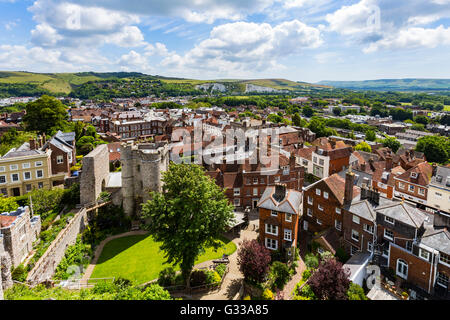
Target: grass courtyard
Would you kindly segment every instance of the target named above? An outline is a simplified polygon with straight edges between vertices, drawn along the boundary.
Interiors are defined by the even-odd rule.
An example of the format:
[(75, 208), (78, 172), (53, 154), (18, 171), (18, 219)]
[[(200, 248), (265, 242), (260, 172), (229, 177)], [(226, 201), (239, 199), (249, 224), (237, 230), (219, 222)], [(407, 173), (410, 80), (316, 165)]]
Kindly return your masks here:
[[(138, 285), (158, 278), (159, 272), (170, 265), (165, 264), (164, 253), (159, 248), (159, 243), (154, 241), (152, 237), (148, 235), (134, 235), (115, 239), (109, 242), (105, 245), (92, 274), (90, 278), (98, 278), (123, 277), (135, 281)], [(223, 254), (232, 254), (236, 249), (236, 245), (231, 241), (221, 238), (223, 246), (216, 251), (212, 248), (207, 248), (204, 253), (197, 259), (196, 264), (206, 261), (221, 258)], [(176, 271), (180, 268), (175, 267)]]

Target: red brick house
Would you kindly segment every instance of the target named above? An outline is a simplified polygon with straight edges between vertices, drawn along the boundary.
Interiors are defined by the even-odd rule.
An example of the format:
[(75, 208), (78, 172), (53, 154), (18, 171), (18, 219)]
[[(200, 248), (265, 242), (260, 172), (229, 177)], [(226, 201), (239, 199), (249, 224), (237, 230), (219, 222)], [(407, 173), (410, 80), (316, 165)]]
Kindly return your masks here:
[(330, 228), (335, 228), (341, 234), (343, 229), (342, 226), (343, 221), (342, 214), (343, 207), (348, 204), (359, 195), (360, 189), (354, 185), (354, 172), (347, 172), (345, 180), (336, 173), (315, 183), (307, 187), (304, 192), (303, 212), (302, 225), (303, 230), (313, 232), (321, 232)]
[(293, 257), (293, 249), (297, 246), (298, 234), (298, 222), (301, 215), (302, 203), (302, 193), (296, 190), (288, 189), (284, 184), (278, 184), (275, 186), (267, 187), (257, 205), (259, 210), (260, 240), (267, 248), (274, 251), (279, 250), (286, 252), (288, 256)]
[(428, 186), (430, 182), (432, 175), (433, 170), (431, 165), (426, 162), (423, 162), (408, 170), (402, 174), (398, 176), (394, 177), (395, 189), (394, 196), (401, 199), (402, 198), (416, 203), (423, 206), (427, 205), (427, 200)]

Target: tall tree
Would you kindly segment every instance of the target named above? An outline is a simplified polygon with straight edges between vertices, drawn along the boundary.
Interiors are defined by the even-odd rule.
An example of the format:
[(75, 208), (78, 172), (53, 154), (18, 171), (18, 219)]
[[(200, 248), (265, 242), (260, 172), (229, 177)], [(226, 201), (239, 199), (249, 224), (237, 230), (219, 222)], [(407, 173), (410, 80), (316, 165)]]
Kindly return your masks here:
[(366, 140), (371, 141), (375, 141), (376, 139), (376, 135), (374, 131), (372, 130), (367, 130), (365, 136)]
[(269, 270), (269, 265), (271, 261), (271, 255), (269, 250), (263, 245), (256, 240), (244, 240), (238, 252), (238, 260), (239, 269), (243, 274), (245, 279), (259, 283), (264, 280)]
[(427, 161), (432, 162), (442, 163), (443, 164), (449, 162), (450, 158), (450, 140), (448, 137), (436, 136), (426, 136), (418, 139), (417, 144), (415, 150), (424, 153)]
[(396, 138), (392, 137), (388, 137), (382, 141), (383, 146), (390, 148), (395, 154), (401, 146), (401, 144)]
[(162, 180), (164, 184), (163, 192), (150, 192), (151, 199), (142, 206), (142, 217), (150, 221), (146, 227), (154, 237), (155, 240), (162, 243), (160, 248), (165, 252), (165, 257), (168, 263), (180, 264), (182, 274), (187, 286), (189, 286), (190, 275), (196, 259), (204, 250), (206, 246), (220, 247), (220, 243), (217, 239), (226, 229), (234, 219), (233, 208), (222, 189), (218, 187), (210, 177), (206, 176), (202, 167), (194, 165), (170, 163), (168, 171), (164, 172)]
[(358, 151), (372, 152), (371, 146), (367, 143), (367, 142), (363, 141), (362, 142), (355, 146), (355, 150)]
[(66, 125), (68, 117), (68, 113), (65, 106), (56, 98), (44, 95), (41, 98), (33, 102), (28, 103), (26, 107), (26, 114), (23, 119), (28, 131), (37, 131), (40, 133), (46, 133), (47, 135), (51, 135), (58, 130), (62, 130)]
[(350, 284), (349, 275), (350, 277), (350, 272), (348, 269), (344, 269), (342, 264), (333, 258), (327, 259), (321, 261), (317, 270), (313, 273), (309, 279), (309, 284), (316, 297), (320, 300), (348, 300), (347, 294)]

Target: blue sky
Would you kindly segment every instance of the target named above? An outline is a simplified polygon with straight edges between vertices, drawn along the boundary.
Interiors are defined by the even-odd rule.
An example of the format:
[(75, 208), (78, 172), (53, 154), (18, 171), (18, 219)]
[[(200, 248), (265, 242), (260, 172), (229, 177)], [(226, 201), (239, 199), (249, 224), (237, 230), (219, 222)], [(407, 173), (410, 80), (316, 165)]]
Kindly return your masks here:
[(161, 75), (201, 79), (240, 78), (285, 78), (297, 81), (316, 82), (322, 80), (359, 80), (389, 78), (450, 78), (450, 0), (342, 0), (163, 0), (66, 0), (0, 0), (0, 70), (21, 70), (37, 72), (118, 71), (134, 71)]

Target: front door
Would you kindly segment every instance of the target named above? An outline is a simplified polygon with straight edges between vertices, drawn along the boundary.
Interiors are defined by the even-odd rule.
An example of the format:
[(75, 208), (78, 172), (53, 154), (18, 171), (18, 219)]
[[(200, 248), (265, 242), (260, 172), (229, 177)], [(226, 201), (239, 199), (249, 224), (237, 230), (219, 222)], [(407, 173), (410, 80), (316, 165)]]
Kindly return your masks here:
[(12, 191), (14, 197), (16, 197), (20, 196), (20, 188), (13, 188)]

